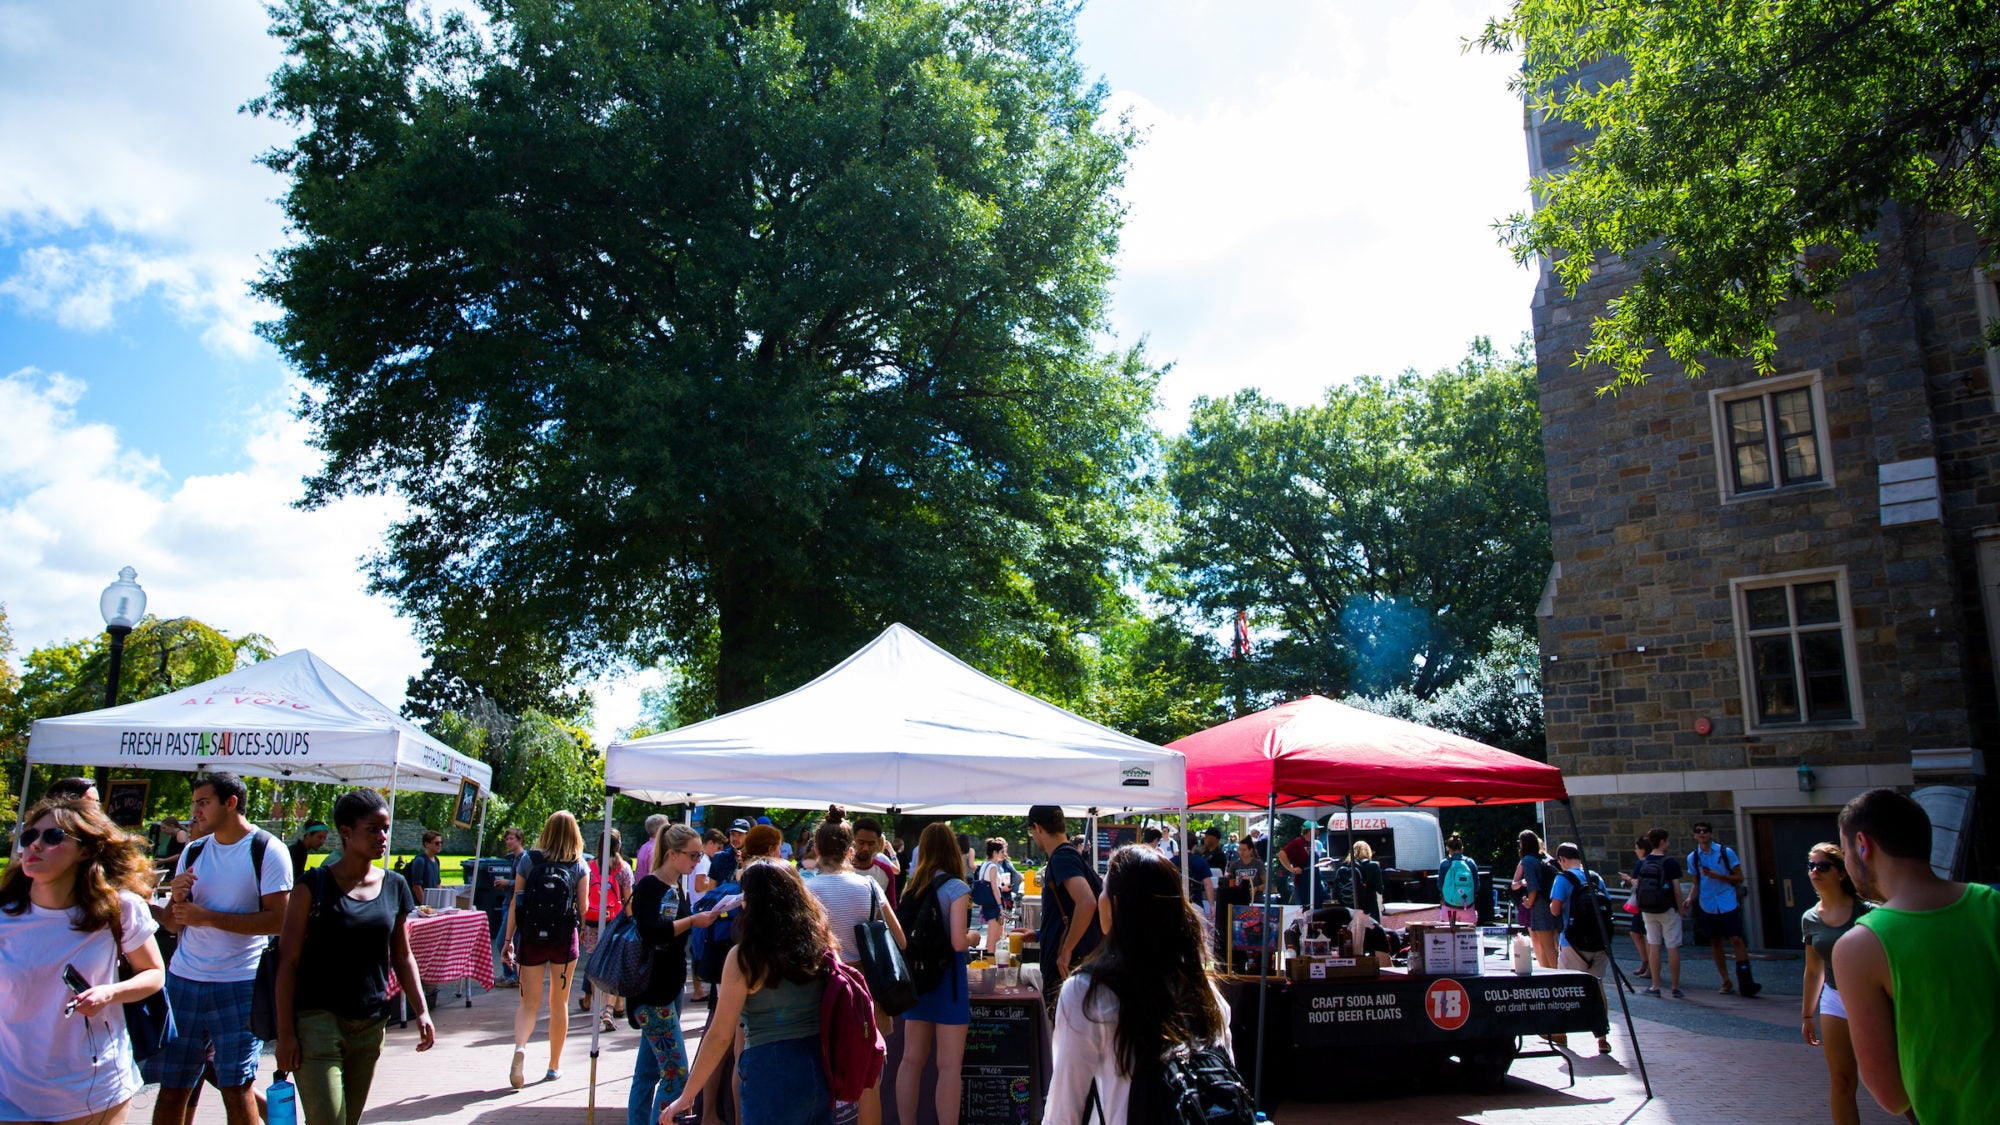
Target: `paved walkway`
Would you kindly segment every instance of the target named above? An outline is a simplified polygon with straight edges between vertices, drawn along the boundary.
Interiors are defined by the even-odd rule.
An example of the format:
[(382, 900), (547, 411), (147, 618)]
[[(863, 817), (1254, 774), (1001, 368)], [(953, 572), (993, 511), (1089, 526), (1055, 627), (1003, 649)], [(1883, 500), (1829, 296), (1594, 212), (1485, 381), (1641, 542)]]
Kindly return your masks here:
[[(1705, 958), (1684, 964), (1685, 1001), (1628, 997), (1656, 1096), (1646, 1101), (1622, 1015), (1612, 998), (1614, 1053), (1599, 1058), (1587, 1033), (1570, 1040), (1587, 1053), (1576, 1055), (1576, 1086), (1570, 1089), (1562, 1064), (1554, 1059), (1520, 1059), (1501, 1090), (1484, 1092), (1446, 1092), (1331, 1104), (1287, 1103), (1272, 1116), (1279, 1125), (1365, 1121), (1372, 1125), (1449, 1121), (1563, 1123), (1676, 1123), (1714, 1125), (1718, 1122), (1805, 1122), (1826, 1120), (1826, 1073), (1821, 1053), (1801, 1041), (1797, 1024), (1801, 961), (1761, 961), (1756, 968), (1768, 991), (1754, 1001), (1717, 995), (1715, 971)], [(471, 1010), (447, 994), (437, 1018), (440, 1039), (434, 1051), (416, 1054), (414, 1031), (392, 1027), (364, 1121), (373, 1122), (433, 1121), (453, 1125), (582, 1125), (589, 1094), (589, 1026), (573, 1019), (561, 1078), (513, 1091), (507, 1081), (515, 991), (476, 995)], [(637, 1034), (621, 1024), (603, 1039), (596, 1099), (599, 1125), (622, 1123)], [(527, 1056), (530, 1079), (536, 1079), (547, 1062), (545, 1015)], [(223, 1125), (222, 1107), (210, 1091), (197, 1111), (197, 1125)], [(1862, 1091), (1863, 1122), (1883, 1123), (1901, 1120), (1882, 1113)], [(706, 1017), (700, 1005), (689, 1005), (690, 1052)], [(150, 1087), (135, 1106), (134, 1123), (149, 1121), (152, 1093)], [(271, 1081), (268, 1055), (258, 1083)], [(1636, 962), (1627, 946), (1623, 963), (1629, 972)]]

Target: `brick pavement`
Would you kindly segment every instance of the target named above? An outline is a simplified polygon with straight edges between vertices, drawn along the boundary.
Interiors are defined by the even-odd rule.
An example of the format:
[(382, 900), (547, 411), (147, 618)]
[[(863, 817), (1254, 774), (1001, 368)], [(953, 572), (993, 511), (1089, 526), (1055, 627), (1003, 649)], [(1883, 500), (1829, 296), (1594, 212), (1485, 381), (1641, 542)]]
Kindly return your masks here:
[[(1315, 1125), (1362, 1120), (1374, 1125), (1432, 1122), (1636, 1123), (1799, 1122), (1826, 1120), (1825, 1071), (1820, 1052), (1799, 1040), (1796, 1024), (1799, 966), (1780, 962), (1759, 965), (1774, 991), (1750, 1003), (1690, 989), (1688, 1001), (1630, 1000), (1657, 1097), (1646, 1103), (1623, 1020), (1613, 999), (1613, 1055), (1578, 1054), (1575, 1089), (1567, 1089), (1562, 1064), (1552, 1059), (1518, 1060), (1502, 1089), (1485, 1092), (1440, 1091), (1423, 1095), (1328, 1104), (1286, 1103), (1272, 1117), (1280, 1125)], [(391, 1029), (365, 1118), (369, 1122), (431, 1121), (454, 1125), (582, 1125), (588, 1094), (588, 1025), (573, 1021), (561, 1079), (513, 1091), (507, 1084), (514, 991), (477, 994), (469, 1011), (448, 993), (437, 1018), (440, 1041), (432, 1053), (416, 1054), (414, 1030)], [(604, 1038), (597, 1094), (598, 1122), (616, 1125), (623, 1117), (637, 1035), (622, 1024)], [(527, 1058), (531, 1080), (547, 1063), (544, 1015)], [(211, 1091), (197, 1112), (197, 1125), (223, 1125), (222, 1107)], [(1881, 1113), (1863, 1091), (1863, 1122), (1882, 1123), (1900, 1120)], [(705, 1019), (700, 1005), (689, 1005), (690, 1051)], [(152, 1088), (135, 1104), (134, 1123), (149, 1120)], [(271, 1081), (268, 1055), (260, 1072), (259, 1087)], [(1589, 1035), (1574, 1035), (1571, 1042), (1592, 1052)]]

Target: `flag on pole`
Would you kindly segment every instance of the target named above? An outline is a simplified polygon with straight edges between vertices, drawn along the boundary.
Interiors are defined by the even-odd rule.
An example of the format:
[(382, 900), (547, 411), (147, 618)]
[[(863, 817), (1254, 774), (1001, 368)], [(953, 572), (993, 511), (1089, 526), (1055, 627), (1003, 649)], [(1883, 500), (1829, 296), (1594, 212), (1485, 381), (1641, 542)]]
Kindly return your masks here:
[(1233, 647), (1233, 655), (1238, 659), (1247, 658), (1250, 646), (1250, 640), (1247, 622), (1247, 610), (1239, 609), (1235, 619), (1235, 637)]

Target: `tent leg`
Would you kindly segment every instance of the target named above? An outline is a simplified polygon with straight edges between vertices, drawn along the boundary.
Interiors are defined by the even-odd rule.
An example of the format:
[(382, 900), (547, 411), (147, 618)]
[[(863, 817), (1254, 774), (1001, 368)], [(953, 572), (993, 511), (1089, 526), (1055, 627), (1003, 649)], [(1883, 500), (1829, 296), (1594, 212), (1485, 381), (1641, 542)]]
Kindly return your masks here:
[(480, 862), (483, 857), (483, 835), (487, 809), (490, 804), (490, 793), (487, 793), (488, 801), (482, 802), (475, 829), (475, 845), (471, 881), (471, 894), (468, 900), (468, 908), (473, 908), (476, 904), (480, 871)]
[[(1613, 978), (1613, 986), (1618, 996), (1635, 1053), (1648, 1101), (1653, 1097), (1649, 1077), (1626, 996), (1627, 992), (1632, 988), (1618, 965), (1612, 944), (1607, 942), (1606, 955)], [(1575, 815), (1572, 801), (1566, 797), (1563, 802), (1571, 828), (1571, 833), (1581, 849), (1581, 835)]]
[(393, 838), (395, 819), (395, 807), (399, 775), (397, 766), (392, 765), (392, 772), (389, 790), (389, 840), (382, 857), (382, 867), (386, 871), (391, 870), (391, 857), (394, 851)]
[[(1189, 865), (1188, 850), (1189, 846), (1188, 823), (1189, 816), (1188, 809), (1184, 806), (1180, 808), (1177, 833), (1179, 844), (1179, 856), (1183, 886), (1187, 884)], [(1196, 904), (1198, 912), (1202, 904)]]
[(14, 827), (18, 830), (25, 822), (25, 815), (28, 810), (27, 800), (32, 778), (32, 763), (24, 751), (23, 760), (23, 776), (19, 799), (17, 806), (17, 815)]
[(1269, 962), (1271, 956), (1262, 946), (1268, 943), (1271, 923), (1270, 910), (1269, 877), (1275, 870), (1274, 828), (1275, 824), (1276, 793), (1270, 793), (1268, 813), (1265, 862), (1273, 868), (1267, 873), (1266, 892), (1260, 905), (1263, 925), (1259, 951), (1258, 1040), (1252, 1100), (1259, 1109), (1263, 1109), (1262, 1086), (1266, 1040), (1269, 1031), (1267, 1018)]
[[(598, 903), (605, 904), (609, 902), (608, 889), (611, 871), (608, 860), (611, 842), (614, 791), (607, 790), (603, 808), (603, 828), (600, 849), (598, 853), (599, 883)], [(602, 1024), (592, 1012), (590, 1021), (592, 1029), (590, 1050), (591, 1070), (586, 1125), (594, 1125), (595, 1090)], [(601, 938), (603, 928), (600, 911), (599, 933)], [(586, 991), (590, 987), (586, 976)]]

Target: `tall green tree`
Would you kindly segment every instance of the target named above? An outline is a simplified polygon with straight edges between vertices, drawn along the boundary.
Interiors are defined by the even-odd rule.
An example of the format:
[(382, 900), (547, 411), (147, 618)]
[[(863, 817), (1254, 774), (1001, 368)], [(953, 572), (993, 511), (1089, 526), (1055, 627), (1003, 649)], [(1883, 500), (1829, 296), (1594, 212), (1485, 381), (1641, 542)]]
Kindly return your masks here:
[(1533, 185), (1539, 205), (1502, 223), (1503, 238), (1522, 262), (1546, 255), (1570, 294), (1611, 261), (1634, 265), (1633, 278), (1597, 320), (1579, 363), (1604, 365), (1623, 383), (1642, 380), (1643, 366), (1660, 347), (1691, 374), (1702, 371), (1704, 357), (1749, 357), (1768, 371), (1776, 344), (1770, 321), (1784, 302), (1803, 298), (1824, 310), (1843, 281), (1877, 262), (1877, 229), (1888, 207), (1904, 205), (1965, 216), (1992, 246), (2000, 235), (2000, 6), (1989, 0), (1821, 0), (1814, 2), (1635, 0), (1516, 0), (1508, 13), (1489, 22), (1480, 41), (1486, 48), (1524, 54), (1517, 84), (1534, 112), (1592, 135)]
[(1177, 536), (1165, 551), (1161, 592), (1218, 626), (1245, 609), (1258, 636), (1252, 655), (1232, 671), (1239, 691), (1253, 699), (1274, 695), (1380, 693), (1401, 687), (1423, 698), (1452, 682), (1497, 624), (1528, 625), (1551, 558), (1534, 367), (1524, 347), (1505, 357), (1481, 339), (1457, 367), (1426, 376), (1410, 371), (1392, 379), (1365, 378), (1329, 390), (1322, 404), (1291, 408), (1247, 389), (1228, 399), (1197, 401), (1186, 432), (1167, 447), (1165, 478), (1176, 508)]
[(689, 659), (713, 635), (716, 704), (728, 710), (803, 682), (894, 619), (957, 649), (1038, 624), (1045, 613), (1087, 618), (1107, 588), (1105, 566), (1127, 544), (1126, 495), (1146, 438), (1155, 377), (1139, 355), (1098, 349), (1122, 208), (1115, 198), (1133, 133), (1103, 119), (1104, 88), (1086, 83), (1076, 58), (1071, 5), (1053, 0), (486, 0), (484, 24), (412, 14), (401, 1), (287, 0), (273, 10), (289, 60), (253, 108), (302, 130), (267, 161), (289, 181), (284, 210), (296, 235), (256, 286), (282, 313), (265, 331), (309, 385), (302, 407), (326, 456), (305, 503), (357, 492), (396, 492), (410, 510), (373, 563), (374, 588), (395, 598), (429, 640), (504, 600), (507, 637), (538, 637), (574, 671)]

